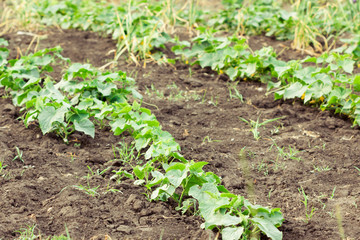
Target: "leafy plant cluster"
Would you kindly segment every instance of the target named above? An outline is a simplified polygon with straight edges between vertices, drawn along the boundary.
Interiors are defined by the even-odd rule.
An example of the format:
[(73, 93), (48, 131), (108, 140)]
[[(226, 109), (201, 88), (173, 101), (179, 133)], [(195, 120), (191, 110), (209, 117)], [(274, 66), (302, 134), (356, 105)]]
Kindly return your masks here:
[[(246, 239), (254, 233), (262, 232), (272, 239), (282, 239), (282, 233), (277, 229), (284, 220), (279, 208), (271, 209), (249, 203), (244, 197), (232, 194), (221, 184), (221, 179), (212, 172), (205, 172), (202, 168), (208, 163), (189, 161), (182, 157), (180, 153), (180, 146), (175, 141), (171, 134), (162, 130), (161, 126), (149, 109), (143, 108), (137, 100), (141, 100), (141, 96), (134, 87), (135, 82), (121, 71), (113, 73), (100, 71), (87, 64), (71, 64), (64, 73), (60, 81), (56, 82), (50, 77), (45, 74), (52, 70), (51, 64), (56, 63), (58, 59), (67, 60), (60, 56), (61, 48), (46, 49), (24, 57), (7, 61), (8, 53), (7, 48), (1, 48), (0, 83), (11, 96), (15, 105), (22, 107), (24, 124), (28, 125), (32, 122), (38, 122), (43, 133), (54, 132), (68, 142), (70, 134), (76, 130), (94, 138), (95, 132), (95, 125), (104, 126), (109, 126), (115, 135), (119, 135), (126, 131), (134, 138), (134, 144), (137, 151), (142, 152), (148, 161), (143, 165), (134, 166), (133, 173), (138, 179), (134, 184), (143, 185), (151, 192), (150, 199), (166, 201), (171, 198), (178, 202), (178, 210), (184, 212), (198, 209), (198, 213), (206, 220), (202, 227), (209, 229), (218, 228), (222, 233), (223, 239)], [(0, 45), (7, 45), (7, 41), (0, 39)], [(135, 99), (132, 104), (128, 103), (131, 99)]]
[[(276, 59), (276, 54), (271, 47), (266, 47), (254, 52), (251, 51), (246, 43), (245, 39), (239, 39), (235, 36), (231, 37), (218, 37), (214, 36), (215, 30), (200, 28), (202, 34), (192, 39), (193, 44), (186, 41), (179, 42), (172, 49), (182, 60), (191, 64), (197, 64), (203, 67), (208, 67), (220, 74), (227, 74), (231, 80), (242, 78), (243, 80), (252, 79), (259, 79), (264, 82), (268, 83), (268, 90), (275, 92), (275, 99), (285, 99), (300, 98), (306, 103), (320, 105), (322, 110), (329, 110), (346, 115), (353, 119), (355, 124), (360, 125), (360, 111), (360, 99), (359, 95), (360, 87), (360, 75), (352, 75), (355, 62), (351, 54), (341, 54), (335, 51), (323, 54), (319, 57), (309, 57), (302, 60), (294, 60), (287, 62)], [(311, 62), (312, 66), (303, 66), (304, 63), (310, 64)]]
[(310, 0), (302, 1), (298, 0), (293, 2), (285, 8), (278, 1), (268, 0), (257, 1), (253, 3), (241, 0), (223, 0), (224, 9), (209, 15), (207, 25), (215, 29), (243, 35), (257, 34), (264, 34), (267, 36), (274, 36), (278, 39), (283, 40), (293, 40), (292, 46), (297, 49), (312, 49), (319, 52), (327, 51), (334, 47), (334, 43), (343, 32), (359, 33), (360, 27), (360, 16), (359, 12), (360, 8), (360, 3), (346, 0), (344, 1), (337, 0), (331, 1), (318, 1)]
[(115, 54), (116, 61), (124, 52), (127, 52), (130, 60), (138, 63), (139, 59), (153, 59), (158, 60), (162, 57), (160, 53), (154, 55), (150, 52), (157, 48), (164, 47), (164, 43), (169, 40), (169, 36), (164, 31), (164, 23), (158, 16), (162, 8), (160, 3), (154, 3), (150, 4), (146, 1), (128, 1), (128, 3), (123, 3), (118, 6), (114, 6), (106, 1), (96, 1), (68, 0), (64, 1), (53, 0), (37, 1), (32, 4), (32, 11), (39, 15), (42, 23), (48, 25), (61, 27), (63, 29), (68, 29), (72, 28), (97, 32), (104, 34), (111, 35), (113, 39), (117, 41), (118, 48)]
[[(339, 54), (335, 52), (321, 54), (319, 58), (309, 57), (299, 61), (293, 61), (286, 64), (284, 71), (278, 74), (279, 82), (271, 86), (278, 87), (275, 93), (275, 99), (285, 98), (283, 99), (301, 98), (304, 103), (312, 103), (318, 105), (323, 110), (330, 110), (347, 116), (353, 119), (354, 124), (360, 125), (360, 117), (359, 113), (360, 105), (360, 75), (351, 75), (354, 69), (354, 61), (349, 54)], [(301, 63), (313, 63), (314, 66), (303, 67)]]
[(237, 33), (250, 35), (253, 34), (257, 35), (265, 33), (268, 36), (276, 36), (280, 39), (292, 39), (294, 34), (293, 28), (296, 15), (296, 12), (288, 12), (282, 8), (275, 2), (267, 0), (257, 1), (252, 4), (247, 4), (240, 0), (227, 0), (223, 2), (224, 9), (215, 14), (212, 14), (208, 22), (208, 26), (218, 30), (233, 31)]
[(203, 28), (199, 28), (201, 34), (191, 40), (192, 44), (187, 41), (178, 42), (172, 49), (175, 54), (180, 55), (180, 58), (186, 62), (190, 63), (192, 65), (197, 64), (204, 68), (208, 67), (220, 74), (226, 73), (232, 81), (238, 78), (250, 78), (259, 77), (259, 75), (255, 76), (255, 74), (262, 74), (266, 68), (263, 64), (265, 60), (271, 57), (277, 56), (271, 47), (262, 49), (253, 53), (251, 51), (246, 43), (246, 39), (240, 39), (236, 36), (226, 37), (215, 37), (216, 30)]

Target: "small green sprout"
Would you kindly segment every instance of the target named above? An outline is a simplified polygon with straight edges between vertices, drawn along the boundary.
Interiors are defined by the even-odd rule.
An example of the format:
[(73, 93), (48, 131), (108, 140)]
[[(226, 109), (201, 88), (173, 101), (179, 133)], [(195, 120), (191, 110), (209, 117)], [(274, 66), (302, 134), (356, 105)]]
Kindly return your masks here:
[(286, 117), (282, 117), (271, 119), (265, 120), (264, 122), (260, 123), (259, 120), (260, 117), (258, 117), (256, 121), (250, 119), (250, 121), (246, 120), (245, 118), (239, 117), (240, 119), (241, 120), (249, 125), (250, 125), (251, 129), (250, 131), (252, 132), (255, 139), (258, 140), (261, 138), (259, 130), (261, 126), (263, 126), (271, 122), (277, 121), (284, 118)]

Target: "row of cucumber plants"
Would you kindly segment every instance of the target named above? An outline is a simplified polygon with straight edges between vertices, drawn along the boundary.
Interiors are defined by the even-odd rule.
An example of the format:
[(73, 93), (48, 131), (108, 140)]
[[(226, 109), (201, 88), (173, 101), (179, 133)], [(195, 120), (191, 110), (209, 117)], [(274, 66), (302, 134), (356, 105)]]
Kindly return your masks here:
[(323, 50), (327, 51), (334, 47), (334, 42), (345, 32), (349, 32), (355, 34), (359, 34), (360, 28), (360, 13), (360, 2), (348, 0), (342, 1), (318, 1), (312, 0), (300, 1), (298, 0), (287, 6), (286, 11), (279, 1), (269, 0), (256, 1), (255, 3), (249, 3), (243, 0), (223, 0), (223, 4), (224, 8), (220, 10), (215, 14), (210, 14), (209, 19), (206, 25), (219, 30), (245, 35), (256, 34), (264, 34), (267, 36), (274, 36), (278, 39), (282, 40), (293, 39), (292, 47), (299, 49), (311, 49), (322, 52)]
[[(284, 219), (279, 208), (271, 209), (257, 205), (253, 205), (242, 196), (230, 193), (221, 183), (221, 179), (212, 172), (206, 172), (202, 169), (208, 162), (187, 161), (180, 153), (180, 147), (170, 133), (162, 130), (161, 126), (149, 109), (141, 107), (141, 96), (136, 90), (134, 80), (126, 76), (125, 72), (102, 72), (92, 67), (88, 64), (71, 64), (67, 69), (58, 83), (46, 74), (52, 70), (51, 65), (62, 63), (65, 65), (71, 62), (60, 55), (61, 48), (45, 49), (18, 59), (7, 60), (9, 51), (6, 47), (1, 47), (0, 52), (0, 84), (11, 97), (15, 105), (21, 107), (22, 118), (26, 126), (31, 122), (37, 122), (43, 134), (54, 132), (68, 142), (70, 134), (76, 130), (92, 137), (95, 137), (95, 124), (100, 127), (109, 126), (115, 135), (119, 135), (126, 131), (133, 137), (136, 150), (143, 153), (147, 162), (143, 165), (134, 166), (133, 173), (137, 178), (135, 184), (144, 185), (151, 194), (149, 199), (165, 201), (171, 198), (178, 203), (178, 209), (184, 213), (197, 208), (205, 221), (202, 227), (206, 229), (212, 229), (217, 228), (221, 231), (223, 239), (247, 239), (255, 233), (261, 231), (272, 239), (277, 240), (282, 239), (282, 234), (278, 229)], [(6, 46), (7, 42), (0, 38), (0, 45)], [(130, 105), (130, 99), (134, 99)]]
[(29, 10), (39, 17), (41, 23), (51, 26), (58, 26), (63, 29), (69, 29), (71, 28), (92, 31), (111, 36), (117, 43), (117, 49), (115, 55), (115, 61), (126, 52), (128, 59), (138, 64), (140, 59), (151, 59), (159, 62), (167, 60), (162, 58), (162, 53), (152, 54), (155, 48), (163, 48), (165, 43), (170, 39), (169, 35), (165, 33), (165, 24), (159, 15), (164, 14), (162, 11), (163, 7), (161, 2), (153, 2), (150, 4), (146, 1), (139, 1), (139, 0), (124, 2), (116, 6), (105, 1), (99, 1), (85, 0), (69, 0), (63, 1), (53, 0), (33, 1)]
[[(179, 11), (173, 17), (202, 26), (209, 26), (217, 30), (233, 32), (237, 34), (264, 34), (270, 36), (275, 36), (279, 39), (294, 39), (295, 47), (307, 48), (311, 41), (316, 49), (322, 48), (320, 42), (316, 39), (324, 35), (327, 42), (335, 38), (346, 30), (355, 34), (355, 38), (343, 40), (350, 45), (342, 50), (353, 55), (355, 60), (359, 60), (359, 41), (353, 41), (358, 38), (356, 34), (360, 28), (359, 24), (352, 24), (359, 17), (355, 10), (360, 8), (360, 3), (341, 3), (341, 11), (336, 9), (330, 4), (325, 7), (318, 3), (308, 0), (297, 3), (292, 11), (286, 11), (274, 0), (264, 0), (251, 4), (247, 4), (241, 0), (224, 0), (223, 4), (224, 8), (218, 12), (207, 12), (200, 9), (195, 12), (193, 19), (183, 11)], [(172, 41), (170, 37), (166, 32), (174, 7), (166, 1), (153, 2), (147, 1), (131, 1), (116, 6), (105, 2), (101, 4), (91, 0), (83, 1), (69, 1), (48, 0), (32, 3), (30, 9), (35, 16), (39, 16), (41, 22), (48, 25), (55, 25), (65, 29), (73, 28), (98, 32), (112, 36), (117, 42), (118, 47), (116, 55), (116, 60), (126, 51), (130, 60), (137, 63), (139, 59), (151, 59), (161, 63), (170, 61), (160, 52), (155, 49), (163, 48), (165, 43)], [(302, 26), (309, 26), (303, 30)], [(328, 17), (331, 12), (333, 17)]]
[[(197, 37), (193, 38), (191, 43), (187, 41), (179, 41), (172, 49), (178, 56), (181, 60), (193, 65), (198, 64), (202, 67), (208, 67), (220, 74), (227, 74), (231, 80), (240, 79), (258, 79), (268, 84), (268, 89), (275, 93), (275, 99), (285, 99), (300, 98), (306, 103), (315, 104), (321, 107), (322, 110), (329, 110), (346, 115), (353, 119), (354, 123), (360, 125), (360, 75), (353, 75), (355, 62), (351, 54), (341, 54), (337, 52), (324, 53), (319, 57), (308, 57), (302, 60), (292, 60), (288, 62), (278, 60), (272, 47), (266, 47), (253, 52), (246, 43), (245, 39), (240, 39), (236, 36), (230, 37), (214, 37), (215, 30), (203, 28), (200, 28), (201, 34)], [(304, 66), (303, 63), (312, 63), (312, 66)]]

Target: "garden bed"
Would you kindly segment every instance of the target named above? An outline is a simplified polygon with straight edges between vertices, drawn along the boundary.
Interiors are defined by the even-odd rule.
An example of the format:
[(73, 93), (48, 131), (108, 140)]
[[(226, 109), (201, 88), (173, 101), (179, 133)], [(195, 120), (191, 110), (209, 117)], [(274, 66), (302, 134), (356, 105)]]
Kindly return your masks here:
[[(351, 120), (301, 104), (298, 100), (275, 101), (272, 94), (266, 96), (266, 85), (256, 82), (241, 81), (236, 85), (224, 76), (219, 76), (213, 71), (195, 66), (189, 71), (189, 66), (178, 62), (174, 66), (149, 64), (144, 68), (123, 62), (116, 67), (135, 79), (140, 92), (144, 97), (144, 104), (151, 109), (165, 130), (171, 133), (180, 145), (184, 158), (210, 162), (203, 168), (222, 177), (222, 182), (233, 194), (241, 194), (254, 203), (281, 209), (284, 215), (285, 221), (280, 229), (283, 233), (283, 239), (338, 239), (343, 236), (356, 240), (360, 234), (360, 207), (360, 173), (359, 132), (359, 127), (351, 128)], [(67, 229), (73, 239), (106, 239), (106, 235), (114, 239), (207, 239), (216, 237), (217, 232), (200, 230), (202, 220), (199, 216), (185, 215), (175, 210), (176, 204), (172, 202), (148, 202), (144, 194), (145, 188), (134, 185), (132, 179), (124, 179), (120, 182), (110, 179), (112, 170), (117, 170), (121, 167), (130, 171), (130, 167), (120, 161), (114, 161), (114, 146), (120, 147), (122, 143), (130, 143), (125, 135), (115, 136), (107, 129), (97, 129), (95, 139), (79, 133), (72, 135), (68, 145), (53, 134), (43, 135), (37, 126), (31, 125), (27, 129), (19, 119), (19, 112), (1, 89), (0, 154), (7, 166), (1, 173), (0, 186), (0, 239), (13, 239), (20, 235), (14, 231), (34, 225), (44, 236), (61, 235)], [(117, 49), (112, 39), (100, 38), (97, 34), (72, 30), (49, 30), (39, 44), (38, 49), (59, 45), (64, 49), (62, 55), (69, 58), (74, 62), (88, 62), (97, 67), (103, 66), (113, 58), (109, 51)], [(287, 60), (305, 57), (297, 52), (289, 49), (289, 42), (279, 42), (266, 37), (257, 36), (247, 39), (251, 48), (258, 49), (269, 44), (281, 53), (280, 59)], [(20, 52), (25, 53), (33, 37), (14, 33), (2, 37), (9, 41), (10, 58), (18, 57)], [(250, 125), (241, 119), (263, 122), (270, 119), (282, 118), (260, 127), (260, 140), (255, 140)], [(78, 186), (87, 186), (96, 193), (80, 191)], [(58, 68), (51, 76), (60, 81), (61, 74)], [(308, 197), (307, 208), (304, 204), (304, 193)], [(246, 162), (238, 155), (246, 156)], [(100, 174), (104, 169), (108, 169), (104, 174)]]

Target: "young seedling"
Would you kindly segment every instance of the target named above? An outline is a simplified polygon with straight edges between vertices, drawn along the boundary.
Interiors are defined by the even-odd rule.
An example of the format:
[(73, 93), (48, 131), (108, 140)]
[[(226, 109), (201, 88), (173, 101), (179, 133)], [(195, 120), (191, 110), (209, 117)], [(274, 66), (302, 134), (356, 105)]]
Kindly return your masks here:
[(270, 146), (269, 151), (271, 150), (274, 145), (278, 151), (278, 156), (282, 156), (281, 157), (286, 160), (289, 159), (296, 160), (300, 162), (302, 159), (300, 157), (296, 157), (296, 155), (300, 152), (293, 148), (289, 145), (288, 150), (290, 151), (286, 152), (285, 149), (285, 147), (280, 148), (274, 140), (273, 139), (273, 144)]
[(115, 179), (119, 184), (123, 178), (127, 178), (134, 179), (134, 178), (133, 174), (128, 172), (129, 171), (124, 170), (123, 171), (121, 167), (118, 171), (111, 171), (116, 174), (114, 175), (109, 179)]
[(302, 201), (301, 201), (304, 205), (305, 209), (305, 213), (306, 219), (304, 220), (307, 224), (309, 222), (315, 213), (316, 210), (318, 210), (314, 207), (311, 208), (310, 213), (309, 210), (308, 201), (308, 197), (305, 192), (302, 186), (300, 186), (302, 187), (298, 189), (299, 193), (303, 196), (304, 200)]
[(330, 171), (332, 168), (328, 166), (318, 166), (314, 165), (314, 170), (309, 171), (312, 173), (319, 172), (323, 172)]
[(212, 140), (209, 136), (205, 136), (202, 142), (202, 144), (205, 144), (205, 142), (211, 143), (212, 142), (221, 142), (221, 140)]
[(215, 107), (219, 106), (218, 105), (219, 96), (216, 96), (215, 99), (212, 95), (211, 98), (211, 100), (207, 102), (210, 104), (214, 106)]
[(96, 195), (101, 195), (96, 191), (100, 186), (99, 184), (97, 187), (91, 188), (89, 183), (87, 183), (87, 186), (79, 185), (75, 185), (71, 186), (73, 187), (80, 190), (85, 192), (87, 194), (93, 197), (98, 196)]
[(237, 89), (237, 87), (236, 89), (237, 84), (233, 85), (234, 84), (228, 86), (228, 87), (230, 99), (237, 99), (241, 101), (243, 104), (244, 100), (243, 102), (243, 97)]
[(23, 240), (27, 240), (40, 239), (41, 237), (42, 236), (38, 235), (35, 234), (36, 224), (35, 224), (31, 226), (29, 225), (27, 225), (27, 228), (22, 228), (19, 230), (15, 232), (18, 233), (21, 235), (16, 239)]
[(115, 159), (113, 160), (117, 160), (123, 162), (124, 164), (128, 164), (131, 165), (134, 160), (136, 163), (137, 164), (141, 164), (142, 162), (140, 159), (141, 153), (136, 153), (136, 150), (134, 145), (130, 145), (125, 142), (119, 142), (118, 145), (120, 146), (112, 146), (114, 157)]
[(264, 159), (258, 164), (256, 165), (258, 166), (252, 165), (253, 170), (254, 169), (256, 168), (257, 172), (263, 172), (264, 176), (267, 176), (269, 174), (268, 165), (265, 161)]
[(331, 201), (334, 197), (335, 195), (336, 186), (335, 186), (330, 197)]
[(251, 129), (250, 131), (252, 132), (255, 139), (258, 140), (261, 138), (259, 130), (260, 128), (261, 127), (269, 123), (282, 119), (286, 117), (282, 117), (271, 119), (265, 120), (264, 122), (260, 123), (259, 120), (260, 116), (259, 116), (256, 121), (250, 119), (250, 121), (246, 120), (245, 118), (239, 117), (240, 119), (241, 120), (249, 125), (250, 125)]
[(11, 160), (14, 161), (17, 159), (19, 159), (23, 164), (24, 162), (23, 155), (23, 151), (21, 150), (16, 146), (15, 148), (16, 150), (16, 156)]
[(0, 176), (2, 172), (2, 171), (8, 166), (4, 164), (4, 160), (1, 160), (0, 163)]
[(359, 168), (355, 166), (354, 167), (357, 171), (358, 169), (358, 173), (360, 176), (360, 168)]
[(104, 173), (110, 169), (110, 167), (107, 168), (101, 171), (99, 170), (101, 169), (98, 169), (95, 171), (92, 170), (90, 166), (87, 166), (88, 170), (89, 168), (90, 173), (88, 173), (88, 174), (85, 178), (89, 179), (92, 176), (100, 176), (104, 174)]

